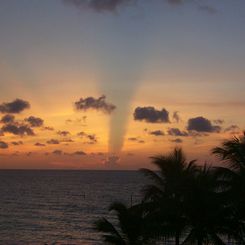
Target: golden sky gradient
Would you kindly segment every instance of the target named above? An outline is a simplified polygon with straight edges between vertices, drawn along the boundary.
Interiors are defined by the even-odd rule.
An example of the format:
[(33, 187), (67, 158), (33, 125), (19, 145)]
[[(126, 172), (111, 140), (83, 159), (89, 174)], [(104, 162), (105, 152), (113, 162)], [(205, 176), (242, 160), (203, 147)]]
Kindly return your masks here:
[[(156, 154), (164, 153), (177, 146), (184, 149), (189, 159), (198, 158), (202, 164), (205, 160), (217, 163), (210, 155), (210, 149), (233, 135), (239, 135), (245, 127), (245, 102), (244, 98), (245, 80), (245, 32), (243, 27), (244, 19), (244, 1), (240, 0), (233, 4), (229, 1), (208, 1), (174, 4), (170, 1), (138, 1), (138, 5), (106, 6), (99, 10), (81, 1), (79, 6), (72, 1), (51, 1), (4, 1), (0, 3), (0, 94), (0, 119), (8, 114), (15, 115), (14, 126), (26, 125), (36, 133), (32, 136), (16, 134), (3, 130), (8, 123), (1, 122), (0, 151), (0, 168), (64, 169), (135, 169), (149, 165), (149, 157)], [(133, 116), (137, 107), (143, 108), (153, 107), (156, 113), (164, 109), (169, 113), (169, 123), (162, 120), (150, 121), (148, 114), (141, 120)], [(105, 113), (103, 106), (90, 105), (85, 109), (76, 110), (75, 102), (91, 97), (96, 101), (103, 95), (105, 104), (110, 104), (116, 107), (109, 113)], [(4, 111), (1, 107), (18, 99), (30, 102), (30, 107), (16, 113)], [(43, 124), (33, 128), (25, 119), (31, 116), (43, 119)], [(201, 117), (207, 121), (196, 122), (195, 129), (190, 129), (190, 120)], [(171, 128), (178, 129), (187, 135), (170, 135)], [(180, 117), (178, 122), (173, 116), (176, 111)], [(66, 136), (59, 135), (60, 131), (68, 131)], [(50, 144), (50, 140), (56, 140), (59, 144)]]

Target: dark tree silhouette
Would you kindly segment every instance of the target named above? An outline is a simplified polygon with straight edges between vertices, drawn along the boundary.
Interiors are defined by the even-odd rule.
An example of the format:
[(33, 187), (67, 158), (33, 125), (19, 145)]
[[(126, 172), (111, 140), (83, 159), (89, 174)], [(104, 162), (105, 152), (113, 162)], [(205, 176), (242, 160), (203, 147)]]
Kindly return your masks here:
[(98, 231), (103, 233), (103, 239), (106, 244), (121, 245), (139, 245), (148, 244), (148, 238), (146, 237), (148, 233), (148, 229), (144, 225), (145, 223), (143, 215), (143, 211), (141, 207), (137, 206), (129, 208), (121, 203), (117, 202), (113, 203), (109, 209), (111, 211), (115, 211), (117, 216), (118, 223), (114, 224), (104, 218), (98, 220), (95, 224), (95, 229)]
[[(245, 133), (240, 137), (233, 137), (232, 139), (224, 141), (220, 147), (217, 147), (212, 150), (212, 153), (218, 157), (228, 167), (219, 167), (215, 170), (219, 176), (219, 181), (223, 186), (225, 194), (227, 204), (232, 208), (234, 220), (238, 221), (243, 222), (245, 221)], [(245, 244), (244, 239), (245, 234), (244, 229), (244, 224), (236, 228), (237, 233), (233, 236), (238, 240), (240, 244)]]
[(221, 239), (228, 234), (231, 229), (236, 229), (239, 222), (234, 222), (233, 216), (230, 208), (226, 206), (223, 197), (222, 191), (219, 187), (219, 183), (217, 180), (217, 176), (213, 168), (209, 166), (205, 165), (199, 169), (194, 176), (192, 186), (186, 194), (185, 201), (183, 202), (185, 207), (185, 214), (187, 222), (188, 232), (183, 244), (196, 244), (200, 245), (204, 244), (225, 245), (224, 241)]
[(155, 233), (159, 236), (166, 238), (174, 237), (176, 245), (180, 244), (180, 238), (186, 227), (186, 221), (183, 210), (183, 204), (185, 192), (189, 190), (191, 182), (192, 176), (197, 170), (195, 163), (195, 161), (187, 162), (186, 158), (181, 149), (175, 148), (173, 152), (170, 154), (152, 157), (152, 163), (159, 169), (158, 173), (148, 169), (141, 169), (142, 172), (154, 182), (148, 185), (144, 189), (144, 205), (149, 213), (148, 215), (155, 224), (151, 227), (155, 227)]

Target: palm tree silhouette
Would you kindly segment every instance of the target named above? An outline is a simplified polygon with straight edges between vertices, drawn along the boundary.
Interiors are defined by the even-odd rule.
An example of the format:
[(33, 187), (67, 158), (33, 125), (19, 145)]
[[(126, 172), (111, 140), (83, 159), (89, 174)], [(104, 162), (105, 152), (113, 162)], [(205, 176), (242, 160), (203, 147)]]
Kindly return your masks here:
[(232, 213), (230, 208), (225, 205), (222, 192), (219, 186), (216, 173), (213, 168), (207, 165), (205, 165), (199, 169), (194, 176), (192, 186), (186, 194), (185, 200), (183, 203), (185, 207), (185, 213), (187, 224), (188, 229), (187, 235), (184, 241), (183, 240), (183, 245), (188, 244), (196, 244), (200, 245), (204, 244), (225, 245), (224, 241), (222, 239), (223, 236), (229, 233), (231, 233), (232, 229), (234, 230), (237, 224), (233, 218)]
[(183, 149), (176, 148), (169, 154), (152, 157), (152, 163), (158, 168), (159, 172), (157, 172), (147, 169), (141, 169), (142, 172), (154, 182), (146, 186), (143, 191), (144, 193), (144, 204), (148, 212), (148, 219), (152, 220), (154, 224), (152, 227), (155, 227), (155, 233), (164, 238), (169, 238), (174, 237), (176, 245), (180, 245), (180, 238), (186, 227), (186, 220), (183, 211), (183, 204), (185, 192), (189, 190), (191, 182), (192, 176), (197, 169), (194, 161), (187, 162), (182, 150)]
[(242, 244), (245, 244), (244, 240), (245, 232), (245, 228), (243, 224), (245, 220), (245, 133), (240, 137), (233, 137), (232, 139), (224, 141), (220, 147), (217, 147), (212, 150), (212, 153), (218, 157), (221, 161), (225, 163), (227, 167), (218, 167), (216, 171), (220, 178), (219, 180), (222, 184), (225, 191), (227, 205), (229, 205), (233, 210), (233, 215), (235, 220), (242, 224), (236, 228), (237, 233), (232, 235)]
[(114, 224), (104, 218), (100, 219), (95, 222), (95, 229), (98, 231), (103, 233), (103, 238), (105, 243), (109, 244), (118, 245), (137, 245), (148, 244), (148, 239), (146, 236), (148, 232), (144, 227), (145, 221), (144, 223), (143, 210), (140, 206), (131, 207), (129, 208), (123, 204), (119, 202), (115, 202), (110, 206), (109, 211), (115, 211), (118, 219), (118, 224)]

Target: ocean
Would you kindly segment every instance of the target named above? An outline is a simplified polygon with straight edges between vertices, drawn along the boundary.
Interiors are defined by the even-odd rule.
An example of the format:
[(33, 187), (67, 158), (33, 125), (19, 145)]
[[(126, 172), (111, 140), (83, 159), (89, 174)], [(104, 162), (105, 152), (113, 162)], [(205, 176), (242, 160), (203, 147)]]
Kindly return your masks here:
[(105, 217), (109, 218), (113, 220), (114, 216), (108, 212), (108, 208), (113, 201), (121, 201), (129, 205), (136, 203), (141, 199), (140, 192), (146, 180), (139, 171), (77, 171), (43, 170), (0, 170), (0, 245), (26, 245), (33, 244), (37, 245), (52, 244), (97, 245), (102, 244), (100, 234), (93, 229), (93, 224), (98, 218)]

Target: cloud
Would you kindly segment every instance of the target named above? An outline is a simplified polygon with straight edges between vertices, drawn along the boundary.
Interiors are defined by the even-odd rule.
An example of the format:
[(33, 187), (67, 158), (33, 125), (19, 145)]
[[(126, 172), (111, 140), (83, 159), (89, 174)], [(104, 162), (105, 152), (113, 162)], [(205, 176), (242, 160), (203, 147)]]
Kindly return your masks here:
[(79, 156), (83, 155), (87, 155), (85, 152), (81, 151), (75, 151), (77, 152), (73, 152), (72, 155), (81, 155)]
[(24, 135), (33, 136), (35, 135), (34, 131), (27, 125), (8, 124), (7, 124), (3, 126), (2, 129), (3, 132), (10, 133), (15, 135), (24, 136)]
[(60, 143), (59, 140), (53, 139), (51, 139), (47, 141), (47, 144), (59, 144)]
[(169, 128), (167, 132), (168, 132), (168, 135), (175, 136), (188, 136), (189, 135), (188, 132), (184, 131), (179, 130), (181, 129), (175, 128)]
[(82, 137), (86, 136), (86, 133), (82, 131), (78, 133), (77, 132), (77, 136)]
[(16, 114), (21, 112), (26, 109), (29, 109), (30, 107), (30, 106), (29, 102), (25, 101), (21, 99), (18, 99), (14, 100), (15, 101), (0, 104), (0, 113), (8, 113), (13, 114), (17, 113)]
[(38, 142), (34, 144), (35, 146), (42, 147), (46, 146), (46, 145)]
[(139, 121), (144, 121), (150, 123), (169, 123), (169, 113), (166, 109), (158, 110), (153, 107), (137, 107), (134, 112), (134, 120)]
[(77, 137), (78, 136), (82, 138), (85, 138), (89, 141), (84, 143), (93, 144), (94, 144), (98, 142), (97, 138), (95, 134), (88, 134), (82, 131), (82, 132), (77, 133)]
[(58, 131), (57, 134), (63, 137), (65, 137), (71, 134), (70, 133), (69, 131)]
[(162, 131), (160, 130), (157, 130), (149, 132), (150, 135), (159, 136), (163, 136), (166, 134)]
[(138, 138), (136, 137), (131, 137), (127, 139), (130, 141), (138, 141)]
[(138, 0), (63, 0), (64, 3), (70, 4), (78, 8), (79, 9), (91, 9), (98, 12), (107, 11), (111, 12), (115, 11), (120, 7), (124, 5), (133, 3), (137, 1)]
[(13, 123), (15, 119), (15, 117), (13, 115), (9, 114), (5, 115), (4, 115), (1, 120), (0, 122), (5, 124), (9, 123)]
[(195, 117), (197, 118), (192, 118), (188, 120), (187, 130), (188, 129), (190, 131), (203, 132), (205, 133), (220, 132), (221, 128), (221, 127), (217, 125), (213, 125), (210, 120), (207, 119), (203, 117)]
[(12, 142), (11, 143), (11, 144), (16, 146), (21, 145), (23, 145), (23, 141), (14, 141)]
[(39, 127), (43, 126), (44, 120), (40, 118), (32, 116), (29, 117), (24, 120), (29, 123), (31, 127)]
[(128, 140), (134, 142), (140, 143), (144, 143), (146, 142), (138, 137), (129, 137)]
[(90, 134), (86, 136), (88, 137), (86, 138), (90, 141), (88, 143), (92, 144), (97, 143), (97, 139), (95, 134)]
[(6, 142), (0, 141), (0, 149), (7, 149), (8, 148), (8, 144)]
[(183, 141), (183, 140), (179, 138), (175, 138), (177, 139), (170, 140), (171, 142), (176, 143), (182, 143)]
[(61, 150), (54, 150), (52, 153), (52, 154), (57, 155), (62, 155), (63, 153), (63, 151)]
[(75, 102), (75, 107), (79, 112), (79, 110), (83, 111), (92, 110), (102, 111), (104, 113), (108, 114), (112, 113), (112, 111), (116, 109), (116, 106), (112, 104), (106, 102), (106, 97), (103, 95), (97, 99), (93, 97), (82, 98), (81, 97), (79, 101)]

